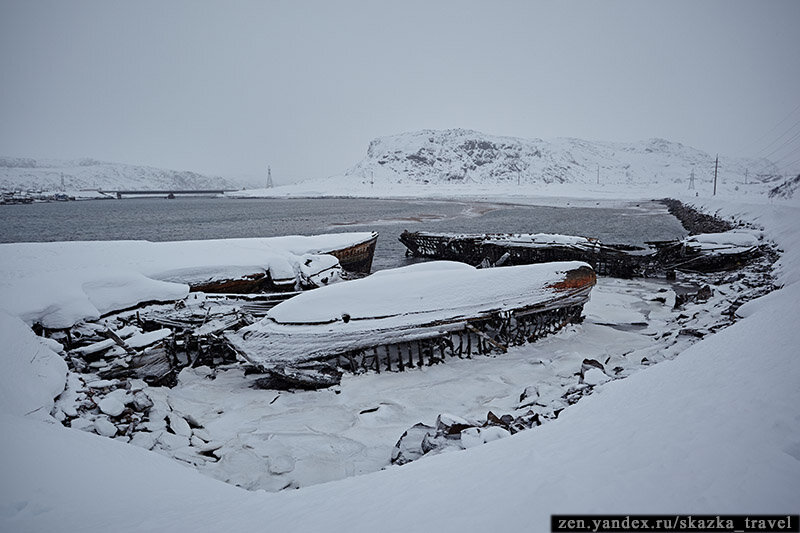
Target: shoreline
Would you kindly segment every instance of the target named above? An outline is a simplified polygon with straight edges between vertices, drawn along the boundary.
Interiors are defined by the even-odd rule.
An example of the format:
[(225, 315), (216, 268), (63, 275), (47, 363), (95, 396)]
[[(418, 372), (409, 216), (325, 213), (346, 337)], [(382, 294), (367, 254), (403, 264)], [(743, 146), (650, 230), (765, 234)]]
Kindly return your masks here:
[[(666, 507), (696, 514), (740, 511), (786, 514), (796, 505), (791, 496), (800, 492), (799, 431), (793, 422), (800, 399), (800, 367), (795, 352), (800, 340), (795, 321), (800, 290), (800, 238), (792, 224), (798, 210), (720, 200), (695, 202), (699, 209), (761, 226), (782, 251), (774, 270), (779, 290), (739, 308), (737, 323), (688, 346), (676, 358), (603, 386), (545, 426), (460, 453), (444, 454), (414, 464), (279, 494), (251, 493), (214, 480), (157, 455), (99, 437), (22, 417), (30, 408), (3, 415), (2, 459), (9, 491), (6, 500), (46, 510), (41, 513), (20, 513), (0, 520), (33, 530), (62, 528), (104, 531), (112, 518), (121, 531), (141, 530), (142, 517), (129, 509), (147, 509), (150, 522), (159, 528), (210, 531), (231, 528), (257, 528), (268, 522), (281, 529), (313, 529), (323, 523), (348, 525), (358, 531), (385, 525), (386, 494), (402, 495), (415, 512), (400, 514), (392, 530), (492, 527), (514, 530), (545, 525), (553, 512), (589, 511), (662, 512)], [(51, 353), (17, 326), (10, 328), (4, 317), (2, 325), (18, 356)], [(353, 497), (362, 504), (358, 518), (352, 518)], [(76, 480), (81, 480), (80, 499), (72, 498)], [(485, 513), (487, 493), (491, 495), (493, 513)], [(555, 360), (536, 367), (558, 369)], [(328, 404), (339, 402), (342, 396), (331, 396)], [(216, 383), (200, 376), (199, 384)], [(436, 490), (425, 489), (436, 478)], [(375, 406), (355, 403), (362, 410)], [(28, 391), (43, 387), (37, 382)]]
[[(579, 349), (580, 356), (560, 357), (558, 365), (574, 364), (580, 378), (576, 381), (559, 373), (543, 377), (551, 388), (547, 394), (537, 392), (538, 402), (551, 406), (527, 416), (520, 411), (526, 404), (522, 401), (531, 387), (543, 385), (536, 380), (517, 390), (505, 390), (504, 394), (514, 396), (522, 392), (520, 403), (516, 408), (506, 400), (504, 408), (486, 419), (470, 414), (471, 427), (494, 427), (507, 431), (533, 428), (558, 418), (563, 408), (591, 395), (596, 385), (629, 377), (654, 364), (677, 357), (699, 340), (712, 336), (737, 322), (736, 311), (747, 302), (771, 291), (775, 285), (762, 273), (769, 269), (769, 264), (753, 263), (740, 270), (704, 275), (681, 274), (677, 284), (663, 283), (659, 280), (603, 280), (597, 288), (600, 307), (590, 312), (587, 326), (597, 335), (606, 335), (605, 328), (616, 330), (606, 341), (619, 350), (627, 342), (641, 343), (645, 335), (655, 335), (658, 340), (640, 346), (627, 354), (604, 357)], [(65, 425), (103, 434), (123, 436), (133, 444), (144, 446), (181, 462), (188, 462), (207, 474), (220, 479), (232, 473), (221, 474), (214, 459), (202, 450), (218, 445), (209, 439), (186, 443), (171, 437), (152, 437), (169, 428), (175, 433), (178, 429), (159, 423), (174, 417), (193, 419), (192, 425), (201, 429), (223, 423), (219, 416), (193, 414), (194, 408), (184, 402), (183, 410), (176, 410), (169, 399), (175, 394), (182, 396), (186, 387), (203, 389), (202, 378), (212, 377), (219, 383), (227, 383), (232, 391), (254, 386), (259, 378), (239, 374), (243, 367), (230, 361), (220, 366), (203, 367), (202, 373), (187, 367), (174, 382), (177, 388), (151, 387), (134, 378), (105, 379), (92, 359), (72, 354), (70, 365), (75, 379), (57, 405), (57, 417)], [(139, 407), (124, 409), (125, 417), (118, 419), (95, 413), (98, 406), (107, 399), (121, 396), (144, 395)], [(303, 478), (295, 483), (286, 481), (282, 475), (273, 475), (247, 488), (273, 490), (319, 483), (323, 481)], [(557, 336), (545, 343), (538, 342), (522, 346), (514, 353), (539, 355), (544, 346), (560, 346), (559, 350), (570, 350), (574, 337)], [(370, 381), (378, 391), (383, 385), (378, 374), (348, 377), (336, 393), (362, 389)], [(629, 303), (635, 308), (645, 306), (646, 312), (623, 312), (614, 301), (634, 288), (639, 296)], [(106, 324), (138, 311), (148, 307), (138, 306), (133, 311), (104, 314)], [(496, 372), (512, 362), (499, 357), (486, 367)], [(479, 403), (464, 400), (461, 414), (467, 416)], [(591, 366), (606, 378), (593, 382), (586, 378)], [(686, 218), (695, 220), (698, 212), (690, 206), (682, 206)], [(221, 442), (231, 440), (231, 434), (214, 435)], [(366, 469), (372, 471), (389, 465), (380, 462)], [(236, 445), (224, 452), (229, 454), (242, 452)], [(414, 370), (403, 375), (404, 380), (414, 380)], [(301, 401), (302, 393), (295, 393), (298, 402), (311, 401), (312, 395)], [(572, 327), (566, 334), (574, 336), (581, 329)], [(451, 369), (435, 370), (446, 378)], [(398, 438), (404, 428), (397, 428), (393, 440)], [(263, 390), (277, 395), (273, 402), (285, 393)], [(90, 391), (91, 401), (88, 405), (85, 391)], [(454, 440), (445, 442), (452, 449)], [(613, 312), (607, 317), (605, 309)]]

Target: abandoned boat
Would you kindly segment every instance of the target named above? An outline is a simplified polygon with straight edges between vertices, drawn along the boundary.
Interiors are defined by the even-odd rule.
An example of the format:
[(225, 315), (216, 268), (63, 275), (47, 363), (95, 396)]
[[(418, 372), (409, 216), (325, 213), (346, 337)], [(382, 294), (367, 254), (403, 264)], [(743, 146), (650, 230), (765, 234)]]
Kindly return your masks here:
[(761, 243), (757, 235), (747, 230), (733, 230), (725, 232), (700, 234), (691, 236), (679, 241), (655, 242), (647, 243), (656, 249), (655, 256), (659, 262), (667, 269), (685, 272), (697, 272), (706, 273), (739, 268), (762, 254)]
[(348, 272), (360, 274), (369, 274), (371, 270), (378, 234), (372, 231), (371, 236), (357, 240), (351, 244), (337, 249), (320, 249), (316, 253), (332, 255), (337, 258), (342, 269)]
[[(344, 273), (362, 275), (370, 272), (378, 236), (377, 232), (327, 235), (275, 237), (263, 239), (265, 246), (281, 249), (288, 253), (286, 260), (272, 259), (269, 265), (248, 266), (194, 267), (161, 274), (159, 280), (186, 283), (192, 292), (243, 294), (265, 292), (282, 292), (319, 287), (340, 279)], [(292, 254), (298, 257), (292, 262)]]
[(738, 268), (759, 255), (761, 251), (758, 239), (751, 231), (734, 230), (726, 232), (695, 235), (679, 240), (646, 243), (648, 248), (622, 244), (605, 244), (593, 238), (552, 234), (443, 234), (404, 231), (399, 239), (408, 249), (407, 254), (422, 257), (460, 261), (476, 266), (492, 266), (534, 264), (555, 261), (583, 261), (591, 265), (597, 274), (624, 278), (641, 277), (662, 277), (675, 271), (690, 272), (713, 272)]
[(584, 262), (562, 262), (495, 269), (478, 269), (462, 263), (435, 261), (375, 273), (369, 277), (333, 285), (301, 294), (270, 309), (261, 321), (225, 335), (231, 346), (244, 358), (263, 369), (285, 374), (294, 369), (308, 368), (320, 363), (333, 364), (355, 372), (360, 369), (397, 370), (444, 361), (446, 355), (463, 357), (495, 350), (505, 351), (507, 346), (527, 342), (581, 320), (582, 310), (596, 281), (594, 270)]
[(553, 234), (454, 234), (404, 231), (398, 239), (407, 247), (407, 255), (465, 262), (474, 266), (494, 266), (535, 264), (556, 261), (582, 261), (590, 264), (597, 274), (628, 278), (645, 275), (646, 270), (650, 267), (652, 251), (644, 248), (624, 244), (606, 245), (598, 240), (584, 237)]

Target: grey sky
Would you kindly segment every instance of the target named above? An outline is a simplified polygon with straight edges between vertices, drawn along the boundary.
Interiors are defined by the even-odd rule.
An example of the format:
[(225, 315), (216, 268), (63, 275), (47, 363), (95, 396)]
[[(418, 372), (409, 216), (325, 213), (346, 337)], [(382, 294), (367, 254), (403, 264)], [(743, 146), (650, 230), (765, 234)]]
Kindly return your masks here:
[[(800, 1), (610, 1), (606, 2), (550, 1), (240, 1), (0, 1), (0, 155), (67, 158), (86, 157), (238, 177), (264, 176), (268, 163), (278, 183), (338, 173), (361, 159), (373, 137), (427, 128), (470, 128), (493, 134), (532, 138), (564, 136), (625, 141), (662, 137), (727, 155), (765, 155), (785, 141), (765, 147), (800, 119)], [(800, 139), (772, 156), (786, 164), (800, 157)]]

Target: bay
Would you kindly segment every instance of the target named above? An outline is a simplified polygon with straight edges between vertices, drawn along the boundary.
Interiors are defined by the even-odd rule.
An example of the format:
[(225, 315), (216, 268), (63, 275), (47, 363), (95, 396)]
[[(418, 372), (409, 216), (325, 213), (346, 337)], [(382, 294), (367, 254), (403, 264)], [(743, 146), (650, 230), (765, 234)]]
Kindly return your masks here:
[(404, 256), (405, 248), (397, 239), (402, 230), (460, 233), (556, 233), (600, 238), (603, 242), (642, 245), (645, 241), (676, 239), (687, 235), (681, 224), (656, 202), (646, 202), (620, 207), (549, 207), (464, 201), (401, 200), (334, 198), (233, 200), (224, 198), (178, 198), (171, 201), (160, 198), (67, 202), (1, 206), (0, 211), (0, 242), (37, 242), (83, 240), (140, 240), (161, 241), (261, 237), (297, 234), (301, 235), (353, 231), (376, 231), (380, 232), (374, 266), (375, 270), (401, 266), (414, 260)]

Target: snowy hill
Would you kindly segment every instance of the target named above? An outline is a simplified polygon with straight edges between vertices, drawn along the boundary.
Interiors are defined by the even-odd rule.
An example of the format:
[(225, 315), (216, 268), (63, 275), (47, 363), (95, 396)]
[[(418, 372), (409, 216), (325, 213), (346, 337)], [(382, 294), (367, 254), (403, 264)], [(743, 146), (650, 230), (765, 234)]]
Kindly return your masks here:
[[(340, 180), (346, 183), (358, 182), (377, 185), (382, 182), (416, 184), (497, 184), (576, 183), (595, 184), (599, 178), (601, 183), (687, 183), (693, 170), (698, 181), (713, 177), (715, 156), (682, 144), (661, 139), (651, 139), (634, 143), (605, 142), (566, 138), (548, 140), (493, 136), (470, 130), (454, 129), (450, 130), (425, 130), (379, 138), (370, 142), (366, 158), (344, 173)], [(721, 157), (719, 172), (729, 181), (745, 181), (746, 172), (749, 182), (767, 182), (777, 180), (778, 169), (769, 160)]]
[(237, 188), (235, 184), (221, 177), (212, 177), (189, 171), (168, 170), (150, 167), (97, 161), (92, 159), (61, 160), (0, 157), (0, 189), (19, 190), (39, 189), (44, 190), (59, 190), (63, 182), (65, 190), (98, 189), (158, 190), (165, 189), (188, 190), (197, 189), (226, 189)]

